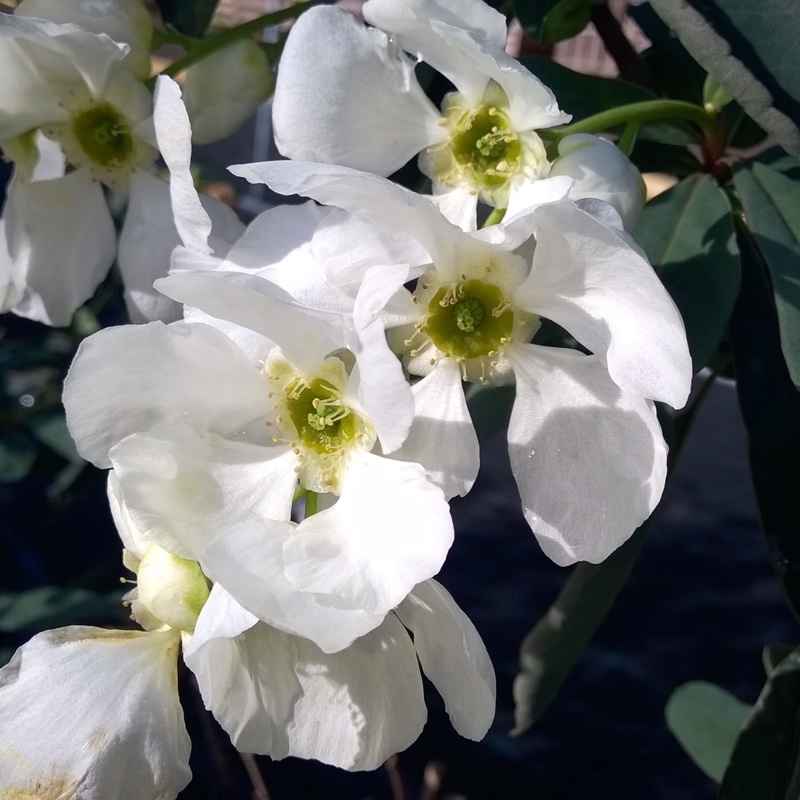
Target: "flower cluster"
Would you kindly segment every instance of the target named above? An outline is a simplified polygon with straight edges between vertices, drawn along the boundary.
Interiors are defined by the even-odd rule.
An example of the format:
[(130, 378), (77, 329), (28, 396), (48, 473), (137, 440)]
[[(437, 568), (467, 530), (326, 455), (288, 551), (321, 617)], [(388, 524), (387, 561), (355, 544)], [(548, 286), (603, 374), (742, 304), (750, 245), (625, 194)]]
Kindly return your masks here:
[[(689, 392), (691, 365), (680, 315), (626, 229), (641, 205), (639, 175), (611, 143), (592, 137), (565, 137), (554, 155), (536, 131), (567, 121), (549, 90), (503, 51), (504, 18), (477, 0), (454, 6), (445, 0), (368, 0), (365, 27), (339, 9), (319, 7), (303, 15), (289, 37), (276, 83), (275, 128), (279, 146), (292, 160), (234, 166), (232, 173), (307, 202), (269, 209), (242, 230), (215, 226), (191, 183), (191, 125), (177, 85), (165, 77), (157, 81), (152, 145), (139, 147), (135, 124), (108, 122), (123, 106), (102, 82), (62, 117), (27, 119), (16, 128), (32, 142), (58, 143), (75, 176), (84, 168), (73, 142), (126, 154), (106, 161), (131, 181), (158, 148), (170, 171), (170, 213), (180, 242), (155, 287), (183, 317), (101, 330), (83, 342), (66, 381), (64, 399), (70, 431), (83, 457), (109, 472), (109, 499), (136, 587), (126, 599), (143, 632), (67, 628), (35, 636), (0, 673), (0, 719), (18, 718), (0, 734), (0, 790), (86, 798), (173, 798), (188, 781), (188, 743), (175, 688), (180, 647), (206, 704), (240, 750), (280, 757), (297, 754), (349, 769), (372, 769), (417, 738), (426, 717), (419, 666), (440, 692), (456, 731), (475, 740), (486, 734), (494, 713), (495, 677), (481, 637), (435, 577), (454, 539), (448, 500), (471, 491), (481, 454), (464, 393), (465, 383), (517, 386), (508, 430), (509, 455), (525, 517), (546, 554), (558, 564), (604, 560), (651, 514), (664, 488), (667, 449), (655, 415), (655, 400), (681, 408)], [(457, 88), (437, 111), (413, 77), (415, 58), (441, 72)], [(434, 194), (420, 195), (384, 177), (417, 154)], [(108, 38), (66, 26), (108, 53), (106, 73), (129, 68)], [(40, 733), (46, 715), (70, 716), (69, 736), (43, 743)], [(544, 322), (566, 331), (556, 347), (536, 339)], [(498, 208), (493, 224), (478, 229), (478, 200)], [(55, 24), (36, 21), (32, 29), (54, 48)], [(11, 30), (29, 31), (19, 14)]]

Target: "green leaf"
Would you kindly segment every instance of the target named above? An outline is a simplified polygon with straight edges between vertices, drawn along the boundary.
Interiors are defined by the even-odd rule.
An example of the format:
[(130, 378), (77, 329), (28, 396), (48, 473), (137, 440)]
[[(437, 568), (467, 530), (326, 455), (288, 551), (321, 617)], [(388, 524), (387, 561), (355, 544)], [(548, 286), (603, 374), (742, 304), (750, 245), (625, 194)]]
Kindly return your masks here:
[(554, 43), (574, 36), (580, 33), (590, 21), (590, 0), (513, 0), (514, 11), (526, 33), (535, 41), (546, 43)]
[(762, 163), (752, 162), (735, 173), (734, 182), (744, 209), (747, 223), (769, 270), (777, 313), (782, 351), (791, 377), (795, 385), (800, 389), (800, 183)]
[(668, 701), (665, 712), (667, 726), (694, 763), (713, 780), (720, 783), (734, 747), (740, 729), (752, 708), (716, 685), (701, 681), (687, 683), (676, 689)]
[(798, 745), (800, 738), (800, 650), (796, 650), (780, 663), (770, 675), (751, 713), (744, 724), (735, 745), (721, 784), (719, 796), (720, 800), (795, 800), (800, 790), (798, 771)]
[(646, 534), (646, 522), (632, 537), (601, 564), (579, 563), (573, 570), (555, 602), (523, 640), (520, 650), (520, 671), (514, 680), (515, 724), (512, 735), (524, 733), (538, 720), (547, 709), (613, 604), (640, 553)]
[(14, 429), (5, 429), (0, 440), (0, 482), (10, 483), (22, 480), (28, 473), (32, 467), (37, 457), (39, 448), (35, 441), (25, 431)]
[(68, 430), (63, 409), (59, 407), (44, 410), (31, 415), (25, 419), (25, 423), (36, 439), (50, 448), (71, 463), (80, 464), (84, 463)]
[(523, 65), (553, 91), (562, 110), (572, 115), (575, 121), (618, 106), (657, 99), (654, 94), (643, 88), (627, 82), (583, 74), (568, 68), (541, 56), (532, 56), (519, 59)]
[(187, 36), (198, 38), (203, 36), (210, 23), (219, 0), (156, 0), (164, 22), (167, 26)]
[(776, 311), (767, 268), (749, 230), (741, 224), (737, 226), (742, 262), (742, 287), (730, 322), (730, 341), (740, 406), (748, 434), (751, 469), (762, 525), (768, 539), (770, 557), (794, 612), (800, 619), (800, 454), (800, 396), (789, 375), (781, 347)]
[(18, 593), (0, 593), (0, 632), (12, 632), (22, 630), (35, 632), (65, 625), (110, 622), (121, 622), (125, 617), (120, 592), (100, 593), (80, 588), (70, 588), (54, 586), (48, 586)]
[(698, 174), (685, 179), (671, 189), (658, 196), (645, 206), (635, 233), (636, 240), (642, 246), (680, 310), (684, 320), (695, 372), (708, 364), (723, 338), (739, 290), (740, 266), (728, 199), (709, 176)]
[(800, 49), (796, 46), (800, 36), (800, 18), (795, 0), (708, 0), (677, 3), (673, 0), (651, 0), (650, 5), (676, 34), (686, 48), (704, 69), (737, 100), (749, 115), (791, 153), (800, 156)]

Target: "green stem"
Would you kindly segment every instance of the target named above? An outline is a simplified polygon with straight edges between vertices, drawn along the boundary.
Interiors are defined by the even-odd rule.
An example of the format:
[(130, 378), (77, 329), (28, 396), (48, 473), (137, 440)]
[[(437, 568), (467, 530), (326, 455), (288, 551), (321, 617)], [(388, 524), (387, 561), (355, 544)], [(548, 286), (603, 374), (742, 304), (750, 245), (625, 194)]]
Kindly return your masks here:
[(636, 139), (638, 134), (639, 126), (638, 122), (629, 122), (626, 126), (622, 134), (617, 142), (618, 149), (626, 156), (630, 156), (636, 143)]
[(506, 208), (494, 208), (487, 218), (482, 227), (487, 227), (494, 224), (501, 222), (506, 212)]
[(160, 74), (174, 76), (183, 71), (193, 64), (226, 47), (243, 38), (250, 36), (264, 28), (298, 16), (312, 5), (315, 0), (307, 0), (280, 10), (262, 15), (241, 25), (221, 31), (207, 38), (199, 40), (192, 40), (192, 44), (187, 43), (185, 39), (181, 42), (187, 49), (186, 53), (163, 70)]
[(665, 99), (639, 102), (610, 109), (588, 117), (558, 130), (549, 130), (547, 138), (558, 139), (577, 133), (598, 133), (622, 125), (672, 118), (686, 119), (696, 124), (702, 131), (709, 144), (717, 144), (723, 140), (716, 120), (703, 107), (689, 102)]
[(318, 503), (318, 494), (315, 492), (307, 491), (305, 497), (305, 504), (304, 519), (307, 519), (317, 513)]

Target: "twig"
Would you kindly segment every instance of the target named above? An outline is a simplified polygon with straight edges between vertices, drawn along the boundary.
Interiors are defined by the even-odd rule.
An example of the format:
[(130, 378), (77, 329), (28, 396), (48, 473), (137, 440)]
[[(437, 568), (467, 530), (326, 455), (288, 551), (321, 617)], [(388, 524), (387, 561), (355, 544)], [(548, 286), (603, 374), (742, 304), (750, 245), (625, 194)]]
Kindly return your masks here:
[(252, 800), (270, 800), (270, 796), (260, 770), (253, 754), (247, 753), (240, 753), (241, 758), (250, 779), (253, 785)]
[(400, 774), (398, 768), (398, 759), (396, 755), (392, 755), (385, 763), (384, 766), (387, 772), (389, 778), (393, 800), (406, 800), (405, 794)]

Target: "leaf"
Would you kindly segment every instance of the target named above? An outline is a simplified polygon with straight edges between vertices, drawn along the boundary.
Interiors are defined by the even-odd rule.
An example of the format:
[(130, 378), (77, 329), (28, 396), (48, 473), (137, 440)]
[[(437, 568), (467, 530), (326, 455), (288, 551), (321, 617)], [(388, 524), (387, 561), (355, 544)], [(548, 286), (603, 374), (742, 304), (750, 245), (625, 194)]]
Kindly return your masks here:
[(219, 0), (156, 0), (164, 22), (167, 26), (185, 35), (197, 38), (202, 37), (206, 31), (210, 23)]
[(515, 725), (511, 735), (519, 735), (529, 729), (547, 709), (613, 604), (617, 595), (625, 583), (644, 543), (647, 527), (646, 522), (632, 537), (601, 564), (579, 563), (573, 570), (555, 602), (523, 640), (520, 650), (520, 671), (514, 681)]
[(767, 536), (772, 563), (783, 585), (794, 614), (800, 617), (800, 457), (800, 396), (789, 375), (781, 348), (776, 311), (766, 266), (749, 230), (741, 225), (738, 237), (742, 259), (742, 284), (730, 323), (730, 342), (736, 376), (736, 386), (743, 418), (748, 433), (750, 464), (762, 526)]
[(22, 630), (35, 632), (69, 624), (93, 623), (115, 621), (121, 621), (124, 617), (120, 592), (100, 593), (80, 588), (70, 588), (54, 586), (46, 586), (18, 593), (0, 593), (0, 632), (7, 633)]
[(553, 43), (578, 35), (590, 21), (590, 0), (513, 0), (514, 11), (524, 30), (533, 40), (543, 43)]
[(734, 182), (745, 211), (746, 222), (764, 259), (770, 275), (779, 325), (781, 346), (791, 378), (796, 386), (800, 389), (800, 184), (778, 171), (758, 162), (752, 162), (735, 173)]
[(751, 710), (750, 706), (716, 685), (701, 680), (683, 684), (671, 695), (665, 710), (667, 726), (694, 763), (715, 782), (720, 783), (734, 747), (740, 729)]
[(767, 676), (788, 656), (797, 648), (793, 645), (782, 643), (771, 643), (764, 646), (762, 650), (762, 663)]
[(677, 3), (673, 0), (651, 0), (651, 6), (679, 38), (685, 47), (704, 69), (737, 100), (749, 115), (791, 153), (800, 156), (800, 51), (797, 46), (800, 35), (800, 16), (797, 12), (796, 0), (761, 0), (757, 4), (750, 0), (698, 0)]
[(28, 428), (38, 441), (47, 446), (68, 461), (75, 464), (84, 464), (83, 460), (77, 451), (76, 446), (68, 430), (63, 409), (59, 408), (47, 409), (29, 416), (24, 420)]
[(780, 663), (769, 676), (757, 701), (741, 730), (722, 780), (719, 796), (720, 800), (796, 800), (800, 787), (797, 771), (798, 745), (800, 729), (800, 650), (795, 650)]
[(703, 87), (703, 105), (709, 113), (717, 114), (732, 101), (732, 97), (718, 81), (712, 75), (707, 75)]
[(24, 431), (13, 429), (5, 429), (0, 440), (0, 482), (10, 483), (22, 480), (28, 473), (36, 460), (39, 448), (34, 440)]
[(647, 204), (643, 211), (635, 233), (636, 240), (642, 246), (683, 316), (695, 373), (707, 365), (723, 339), (739, 288), (740, 274), (739, 256), (727, 198), (708, 176), (698, 174), (685, 179)]
[(656, 95), (647, 90), (632, 83), (579, 73), (542, 56), (531, 56), (520, 59), (522, 64), (554, 92), (562, 109), (573, 116), (573, 121), (622, 105), (656, 99)]

